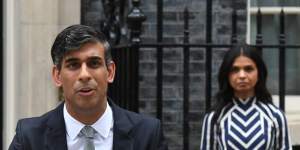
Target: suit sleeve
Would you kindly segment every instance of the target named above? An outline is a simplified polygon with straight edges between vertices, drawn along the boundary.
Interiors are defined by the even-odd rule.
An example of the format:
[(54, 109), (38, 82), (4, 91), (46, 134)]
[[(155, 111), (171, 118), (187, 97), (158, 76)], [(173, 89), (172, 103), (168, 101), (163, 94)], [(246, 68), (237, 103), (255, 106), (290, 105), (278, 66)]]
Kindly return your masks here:
[(20, 121), (18, 121), (16, 129), (16, 133), (9, 147), (9, 150), (24, 150), (23, 139), (21, 126), (22, 122)]
[(167, 142), (166, 141), (164, 137), (163, 132), (160, 121), (158, 121), (156, 129), (156, 138), (154, 138), (158, 140), (156, 141), (157, 145), (157, 148), (154, 150), (168, 150)]

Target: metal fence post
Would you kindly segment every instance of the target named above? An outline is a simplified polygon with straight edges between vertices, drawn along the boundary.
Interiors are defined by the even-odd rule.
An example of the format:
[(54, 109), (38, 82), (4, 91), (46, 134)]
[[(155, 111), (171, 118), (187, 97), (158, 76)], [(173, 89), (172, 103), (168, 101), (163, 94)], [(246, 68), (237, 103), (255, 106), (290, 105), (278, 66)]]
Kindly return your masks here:
[(237, 42), (237, 12), (235, 4), (236, 5), (235, 3), (234, 3), (232, 15), (232, 31), (231, 42), (232, 44), (236, 44)]
[(280, 105), (279, 105), (282, 110), (285, 111), (285, 69), (285, 46), (284, 48), (285, 40), (285, 15), (283, 10), (282, 8), (280, 15), (280, 27), (279, 44), (280, 44), (279, 51), (279, 95)]
[(130, 101), (130, 106), (132, 111), (138, 112), (139, 108), (138, 92), (139, 86), (138, 87), (139, 81), (138, 83), (139, 75), (139, 58), (138, 60), (139, 52), (139, 45), (141, 41), (140, 34), (141, 34), (142, 22), (146, 20), (146, 18), (144, 14), (139, 7), (140, 3), (140, 0), (132, 0), (132, 3), (133, 7), (127, 17), (128, 27), (130, 29), (130, 33), (131, 47), (128, 52), (129, 60), (129, 64), (131, 68), (129, 71), (131, 82), (130, 81), (129, 91), (128, 91), (130, 99), (127, 100)]
[(184, 92), (183, 90), (184, 100), (183, 98), (184, 103), (183, 112), (184, 112), (183, 117), (184, 115), (183, 128), (183, 142), (184, 150), (189, 150), (189, 130), (190, 132), (189, 123), (189, 104), (190, 100), (189, 91), (189, 87), (190, 77), (189, 79), (190, 73), (189, 69), (190, 55), (190, 48), (187, 44), (189, 44), (189, 13), (188, 8), (185, 8), (184, 13), (184, 45), (185, 43), (187, 45), (183, 47), (184, 51), (184, 72), (183, 76), (184, 80), (183, 79), (183, 84)]
[[(156, 86), (157, 84), (156, 92), (157, 100), (156, 105), (157, 103), (156, 113), (157, 111), (156, 117), (161, 120), (162, 120), (162, 110), (163, 106), (162, 102), (163, 80), (163, 68), (162, 70), (163, 62), (163, 47), (159, 46), (157, 48), (157, 77)], [(162, 43), (163, 41), (163, 0), (157, 0), (157, 43)]]
[[(205, 104), (206, 102), (206, 107), (205, 109), (207, 113), (210, 109), (211, 105), (211, 88), (212, 90), (211, 82), (212, 62), (212, 47), (208, 46), (210, 47), (206, 47), (206, 69), (205, 73), (206, 79), (205, 83), (206, 91), (206, 96), (205, 94), (206, 99)], [(206, 12), (206, 43), (208, 44), (212, 44), (212, 0), (206, 0), (207, 5)]]
[[(256, 19), (257, 25), (256, 23), (257, 28), (256, 43), (258, 45), (259, 45), (263, 44), (262, 29), (262, 16), (260, 8), (258, 8), (258, 12), (256, 17), (257, 21)], [(262, 47), (258, 47), (258, 49), (261, 55), (262, 55)]]

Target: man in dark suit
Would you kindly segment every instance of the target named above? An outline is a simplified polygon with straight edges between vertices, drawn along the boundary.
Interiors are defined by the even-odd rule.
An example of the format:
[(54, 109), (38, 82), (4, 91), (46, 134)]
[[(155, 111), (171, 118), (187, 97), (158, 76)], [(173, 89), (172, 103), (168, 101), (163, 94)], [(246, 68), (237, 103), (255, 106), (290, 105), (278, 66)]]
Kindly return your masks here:
[(64, 149), (75, 150), (92, 150), (96, 149), (107, 150), (163, 150), (168, 149), (163, 138), (160, 121), (156, 119), (148, 117), (125, 110), (115, 105), (107, 96), (107, 90), (108, 84), (113, 82), (116, 67), (112, 59), (109, 44), (103, 34), (90, 27), (82, 25), (73, 25), (63, 30), (56, 38), (51, 50), (51, 54), (54, 64), (52, 72), (52, 76), (56, 86), (62, 88), (64, 101), (63, 103), (53, 110), (39, 117), (23, 119), (19, 120), (16, 129), (16, 134), (9, 148), (11, 150), (17, 149), (28, 150), (40, 150), (45, 149), (60, 150)]

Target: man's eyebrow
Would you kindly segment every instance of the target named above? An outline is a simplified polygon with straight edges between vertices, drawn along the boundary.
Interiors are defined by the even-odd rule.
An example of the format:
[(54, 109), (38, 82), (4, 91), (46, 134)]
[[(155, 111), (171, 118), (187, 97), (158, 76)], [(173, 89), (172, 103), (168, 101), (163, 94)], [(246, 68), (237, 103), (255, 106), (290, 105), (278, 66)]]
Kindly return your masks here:
[(67, 63), (76, 61), (80, 60), (78, 58), (70, 57), (65, 59), (65, 63)]
[[(72, 57), (68, 57), (65, 59), (65, 63), (68, 63), (76, 61), (80, 61), (80, 59), (78, 58)], [(104, 59), (98, 56), (91, 56), (86, 60), (99, 60), (100, 61)]]
[(101, 60), (104, 59), (98, 56), (92, 56), (87, 59), (89, 60)]

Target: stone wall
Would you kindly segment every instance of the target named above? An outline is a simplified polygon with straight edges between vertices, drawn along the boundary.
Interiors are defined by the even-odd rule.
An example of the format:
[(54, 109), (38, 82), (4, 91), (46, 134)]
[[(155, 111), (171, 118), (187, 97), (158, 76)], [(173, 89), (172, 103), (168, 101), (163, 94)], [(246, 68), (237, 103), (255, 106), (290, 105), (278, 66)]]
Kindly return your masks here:
[(3, 50), (4, 57), (3, 58), (4, 69), (3, 74), (4, 87), (3, 91), (4, 95), (3, 102), (3, 145), (2, 149), (8, 149), (8, 145), (10, 144), (15, 133), (16, 122), (21, 118), (24, 118), (38, 116), (54, 108), (58, 103), (58, 97), (57, 90), (51, 79), (52, 61), (50, 55), (50, 49), (56, 36), (62, 29), (71, 24), (78, 24), (80, 20), (80, 0), (28, 0), (24, 1), (16, 0), (3, 0), (4, 5), (3, 18), (4, 28), (3, 41), (4, 45)]
[[(182, 150), (183, 142), (183, 63), (183, 52), (182, 48), (165, 48), (163, 52), (163, 126), (165, 135), (168, 141), (170, 150)], [(183, 12), (186, 7), (190, 12), (190, 43), (205, 43), (206, 27), (206, 0), (164, 0), (164, 8), (163, 19), (164, 17), (163, 33), (164, 37), (163, 41), (169, 43), (183, 43)], [(199, 149), (201, 130), (201, 123), (204, 115), (205, 107), (205, 49), (201, 48), (191, 48), (190, 55), (190, 111), (189, 115), (190, 119), (190, 150)], [(213, 38), (213, 43), (218, 44), (230, 44), (231, 38), (231, 23), (232, 3), (235, 2), (238, 10), (238, 42), (245, 42), (246, 24), (246, 1), (242, 0), (233, 1), (231, 0), (213, 0)], [(140, 48), (139, 62), (140, 66), (139, 71), (139, 88), (140, 112), (155, 117), (156, 111), (156, 48)], [(145, 0), (141, 2), (141, 8), (148, 19), (143, 24), (142, 42), (156, 43), (156, 5), (157, 1)], [(102, 7), (100, 0), (89, 0), (88, 4), (91, 5), (91, 9), (86, 13), (88, 24), (93, 25), (99, 29), (98, 22), (101, 18), (100, 14)], [(214, 93), (217, 87), (216, 80), (216, 74), (224, 53), (226, 49), (216, 48), (213, 51), (213, 62), (212, 77), (213, 81), (212, 85)]]

